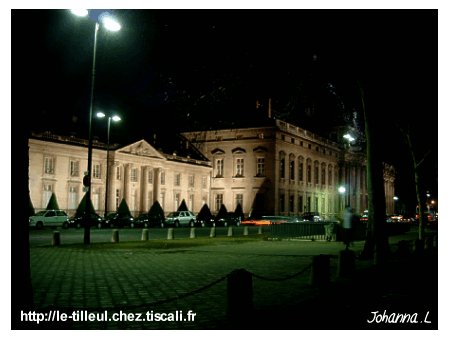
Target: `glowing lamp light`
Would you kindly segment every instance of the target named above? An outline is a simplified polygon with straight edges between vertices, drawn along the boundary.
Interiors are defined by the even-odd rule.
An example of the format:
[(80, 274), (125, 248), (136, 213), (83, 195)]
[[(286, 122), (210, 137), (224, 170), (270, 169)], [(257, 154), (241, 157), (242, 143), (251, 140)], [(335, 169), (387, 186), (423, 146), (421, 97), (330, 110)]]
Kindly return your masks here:
[(348, 134), (347, 134), (343, 136), (345, 138), (349, 140), (349, 141), (353, 141), (355, 139), (352, 137)]
[(394, 200), (398, 200), (398, 197), (396, 196), (393, 197)]
[(339, 187), (339, 189), (338, 189), (340, 193), (343, 193), (347, 190), (343, 187)]
[(89, 15), (87, 14), (89, 14), (87, 9), (71, 9), (71, 12), (76, 15), (79, 16), (84, 17)]
[(97, 115), (97, 117), (105, 117), (105, 114), (101, 112), (98, 112)]
[(121, 119), (121, 118), (117, 116), (113, 116), (112, 119), (114, 121), (120, 121)]

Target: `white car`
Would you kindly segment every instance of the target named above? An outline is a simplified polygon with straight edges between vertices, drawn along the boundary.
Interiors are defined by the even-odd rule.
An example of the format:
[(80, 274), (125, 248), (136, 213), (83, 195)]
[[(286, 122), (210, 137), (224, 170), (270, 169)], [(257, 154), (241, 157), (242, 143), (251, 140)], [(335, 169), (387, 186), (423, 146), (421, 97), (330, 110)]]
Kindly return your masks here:
[(44, 227), (52, 227), (56, 228), (57, 226), (61, 226), (66, 229), (68, 228), (69, 224), (69, 218), (65, 212), (61, 210), (44, 210), (46, 211), (41, 211), (37, 213), (33, 216), (29, 217), (29, 226), (34, 227), (38, 229), (42, 229)]
[(176, 211), (178, 212), (173, 212), (166, 217), (163, 223), (167, 226), (171, 226), (178, 227), (187, 225), (193, 228), (196, 222), (196, 217), (192, 212), (188, 211)]

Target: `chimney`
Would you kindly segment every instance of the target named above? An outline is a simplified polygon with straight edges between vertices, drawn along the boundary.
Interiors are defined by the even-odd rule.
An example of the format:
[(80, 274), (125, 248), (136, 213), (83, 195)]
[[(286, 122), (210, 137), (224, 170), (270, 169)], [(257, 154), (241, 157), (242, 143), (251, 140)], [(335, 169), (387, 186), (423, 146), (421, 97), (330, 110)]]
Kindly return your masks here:
[(268, 117), (271, 118), (271, 99), (269, 99), (269, 104), (268, 113)]

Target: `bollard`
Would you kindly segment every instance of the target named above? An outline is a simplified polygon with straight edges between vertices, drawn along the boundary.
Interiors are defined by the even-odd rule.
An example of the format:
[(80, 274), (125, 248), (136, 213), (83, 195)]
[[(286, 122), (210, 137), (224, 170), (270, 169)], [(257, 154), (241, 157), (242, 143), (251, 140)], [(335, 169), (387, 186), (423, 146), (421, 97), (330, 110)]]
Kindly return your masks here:
[(193, 227), (192, 226), (190, 233), (190, 238), (196, 238), (196, 229)]
[(211, 228), (210, 237), (216, 237), (216, 228), (214, 227)]
[(433, 240), (433, 246), (436, 250), (438, 245), (438, 240), (437, 235), (434, 235)]
[(397, 253), (400, 258), (405, 258), (409, 256), (409, 242), (405, 240), (402, 240), (398, 242), (398, 248)]
[(119, 242), (119, 233), (117, 229), (114, 229), (112, 235), (112, 242)]
[(423, 247), (424, 245), (423, 240), (417, 239), (414, 240), (413, 250), (416, 255), (419, 254), (421, 254), (423, 251)]
[(244, 234), (242, 235), (247, 236), (248, 236), (248, 226), (245, 226), (244, 229)]
[(350, 250), (343, 250), (339, 252), (339, 254), (337, 272), (337, 277), (342, 278), (350, 278), (354, 275), (355, 269), (355, 255), (354, 251)]
[(261, 225), (260, 225), (258, 230), (258, 234), (261, 235), (263, 234), (263, 229)]
[(174, 231), (173, 231), (174, 229), (172, 228), (168, 228), (168, 232), (167, 239), (170, 240), (174, 239)]
[(431, 251), (433, 248), (433, 237), (430, 236), (425, 238), (425, 242), (424, 249), (428, 251)]
[(248, 316), (253, 314), (253, 300), (252, 277), (251, 273), (244, 269), (238, 269), (230, 273), (227, 277), (227, 307), (226, 307), (228, 318), (235, 321), (247, 320)]
[(231, 225), (228, 230), (228, 236), (233, 236), (233, 228)]
[(52, 244), (54, 246), (60, 245), (60, 232), (58, 231), (54, 231), (53, 235)]
[(313, 257), (313, 263), (311, 271), (311, 275), (310, 284), (312, 286), (318, 286), (320, 287), (328, 285), (330, 282), (330, 256), (321, 254)]
[(148, 229), (143, 229), (142, 234), (141, 240), (145, 241), (149, 239), (149, 234)]

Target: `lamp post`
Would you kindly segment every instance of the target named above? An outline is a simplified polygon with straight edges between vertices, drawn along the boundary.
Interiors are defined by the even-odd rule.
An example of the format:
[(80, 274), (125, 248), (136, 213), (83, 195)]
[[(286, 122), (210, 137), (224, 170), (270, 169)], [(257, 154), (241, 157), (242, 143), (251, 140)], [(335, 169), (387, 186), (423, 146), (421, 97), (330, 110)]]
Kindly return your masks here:
[(399, 198), (396, 196), (393, 197), (394, 203), (394, 214), (397, 214), (398, 211), (397, 202)]
[[(108, 185), (109, 175), (109, 147), (110, 131), (110, 127), (111, 119), (116, 122), (122, 120), (116, 115), (114, 116), (108, 116), (107, 135), (107, 151), (106, 172), (106, 179), (105, 200), (105, 218), (107, 217), (108, 209), (108, 190), (109, 183)], [(100, 112), (98, 114), (97, 112), (97, 117), (101, 118), (106, 116), (104, 113)]]
[[(348, 184), (348, 196), (347, 205), (350, 206), (351, 206), (351, 166), (349, 165)], [(350, 142), (354, 141), (355, 139), (349, 134), (345, 134), (343, 137), (348, 140), (348, 149), (350, 153)]]
[(84, 244), (90, 244), (90, 238), (91, 198), (92, 172), (92, 117), (93, 99), (94, 89), (95, 67), (97, 40), (97, 34), (99, 27), (98, 21), (102, 22), (105, 28), (112, 31), (116, 31), (120, 30), (120, 26), (112, 17), (108, 10), (89, 10), (84, 9), (82, 10), (70, 10), (75, 15), (83, 17), (88, 17), (95, 22), (94, 45), (92, 75), (90, 108), (89, 117), (89, 133), (88, 156), (88, 168), (86, 176), (88, 184), (87, 183), (86, 204), (84, 219)]

